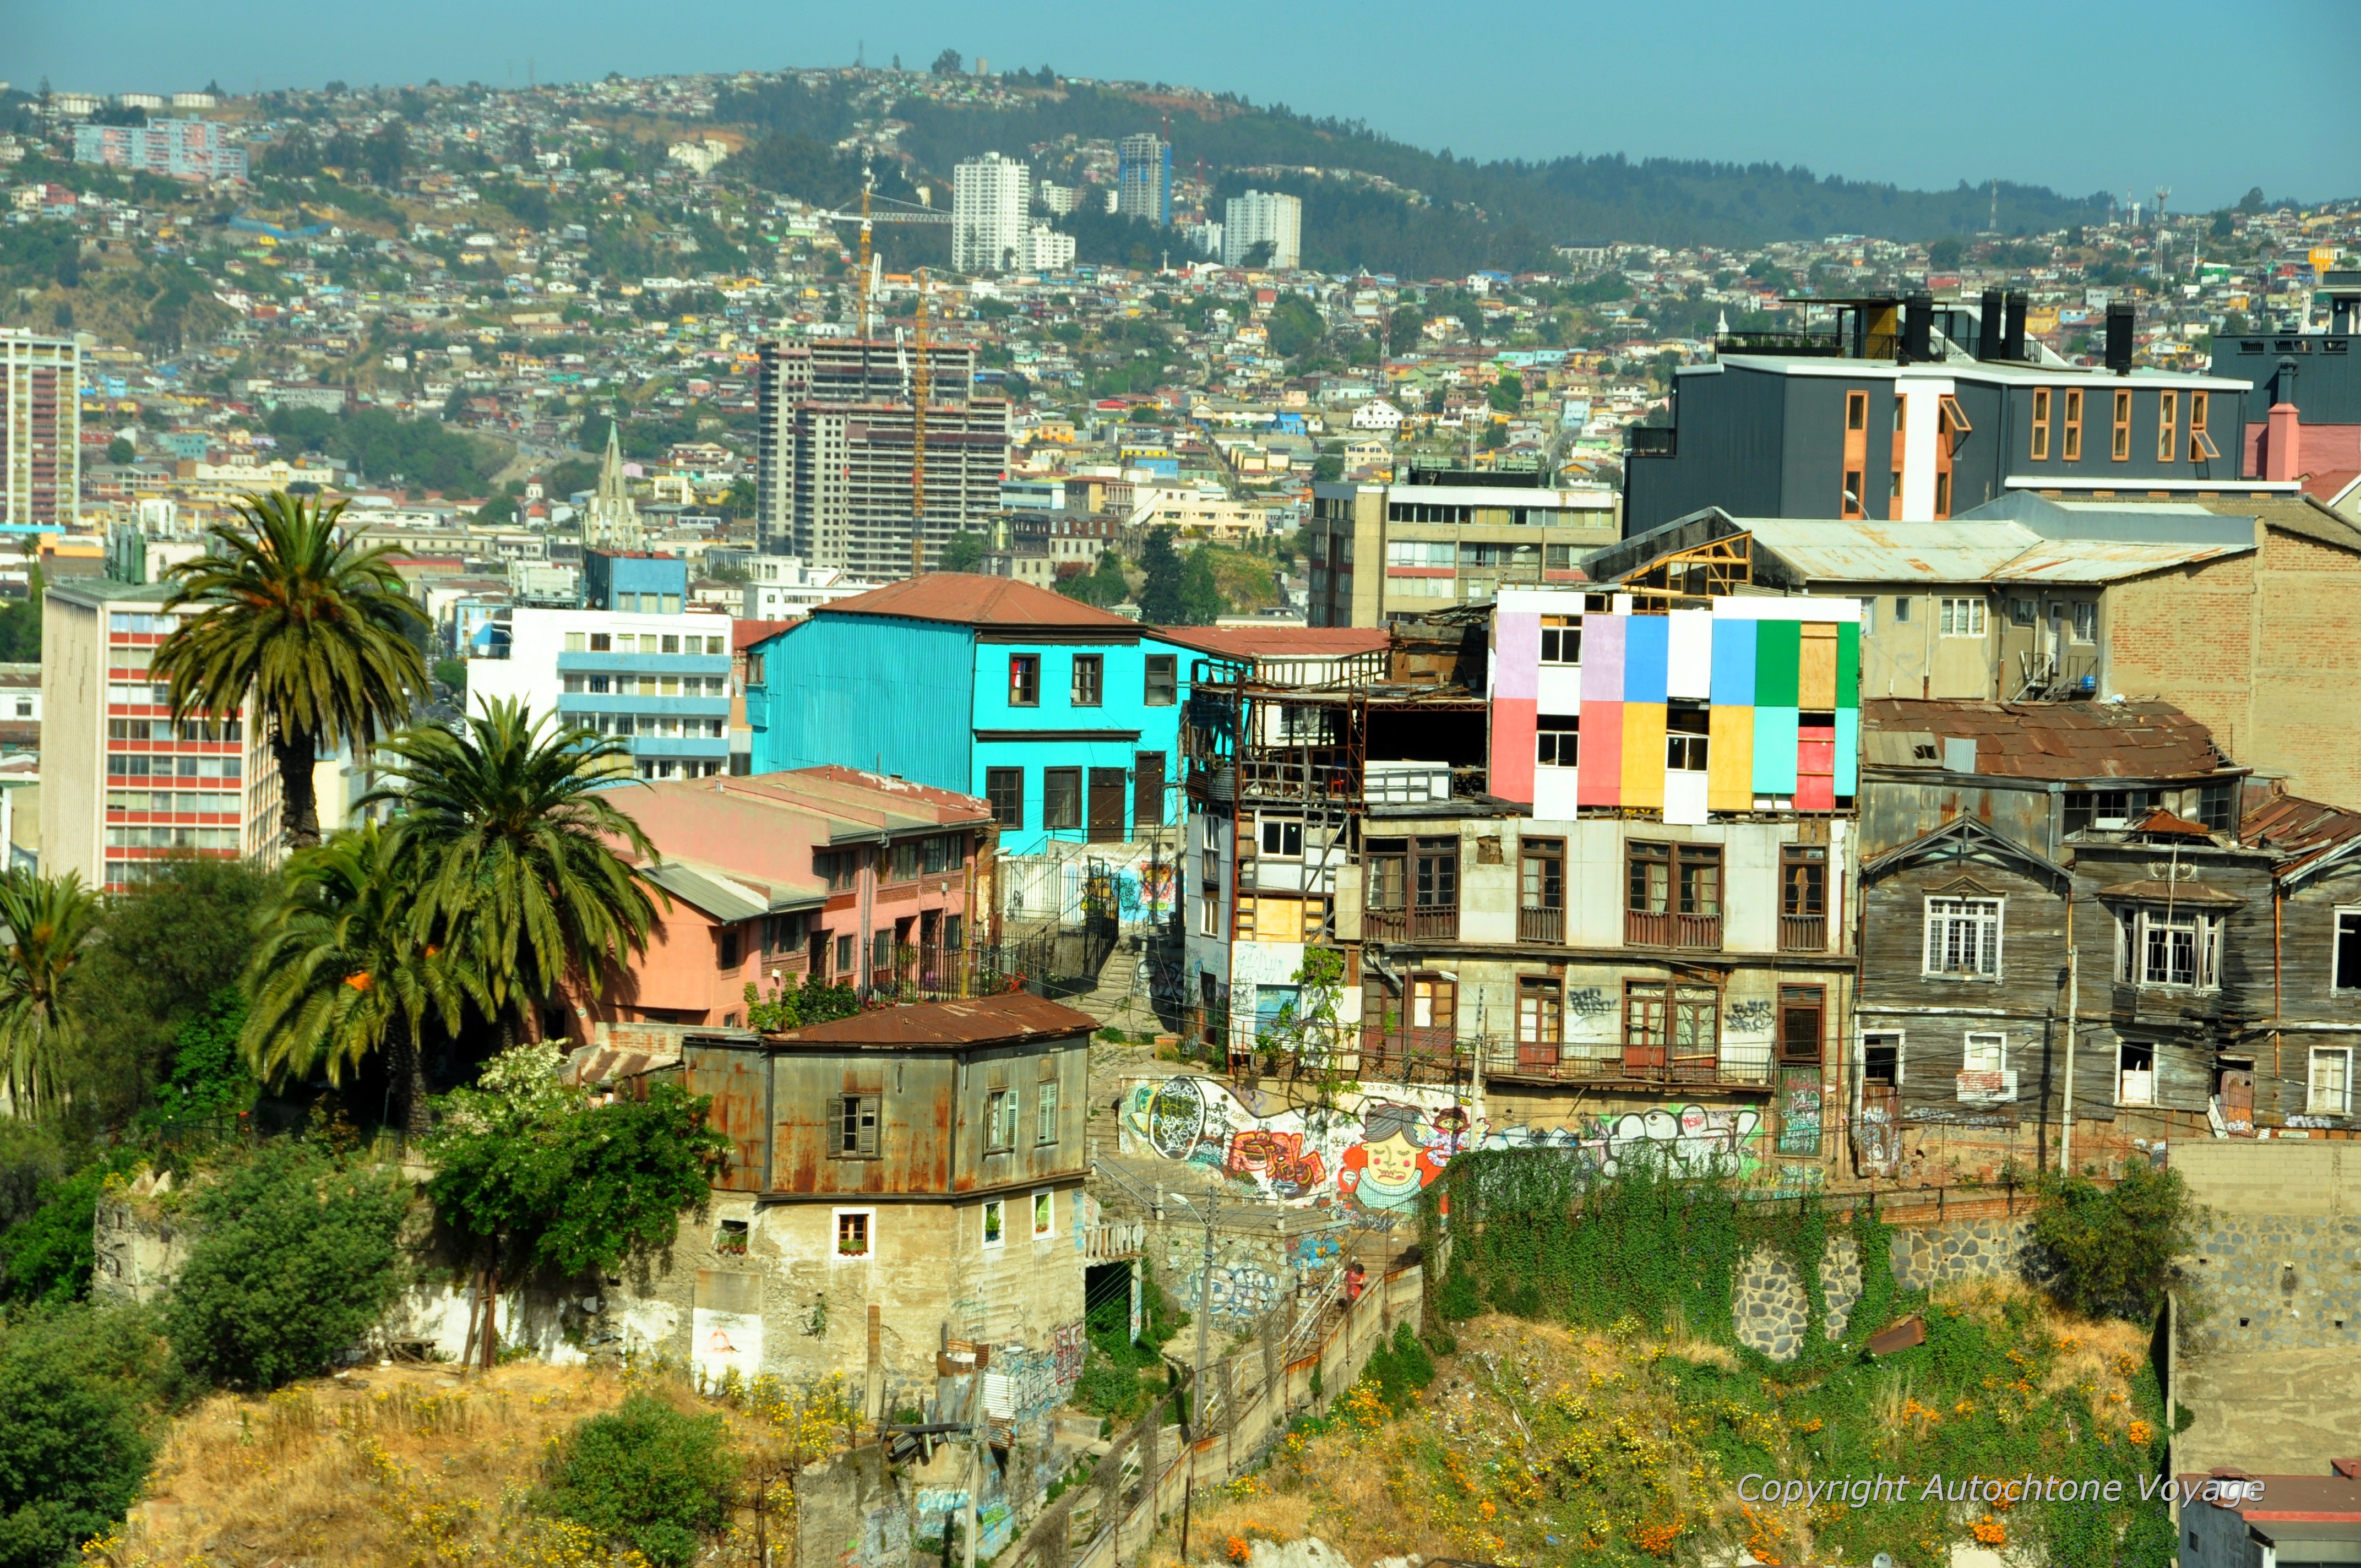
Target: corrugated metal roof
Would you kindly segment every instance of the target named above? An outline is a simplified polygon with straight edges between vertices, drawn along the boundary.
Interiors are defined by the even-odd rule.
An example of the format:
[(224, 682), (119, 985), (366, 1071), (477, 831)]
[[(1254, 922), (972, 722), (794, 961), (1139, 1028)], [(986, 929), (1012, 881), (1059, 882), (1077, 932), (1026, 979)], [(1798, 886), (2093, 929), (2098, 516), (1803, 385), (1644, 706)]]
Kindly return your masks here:
[(1992, 581), (2104, 583), (2251, 551), (2252, 543), (2051, 540), (2015, 521), (1905, 522), (1866, 521), (1747, 519), (1737, 521), (1806, 582), (1872, 583), (1923, 581), (1935, 584)]
[(1016, 579), (972, 574), (937, 572), (887, 586), (873, 591), (812, 607), (811, 618), (848, 614), (889, 616), (981, 627), (1033, 627), (1142, 631), (1138, 623)]
[[(1861, 706), (1864, 739), (1880, 732), (1934, 736), (1938, 760), (1944, 739), (1972, 739), (1976, 744), (1975, 774), (2064, 782), (2187, 779), (2209, 775), (2233, 766), (2214, 747), (2210, 729), (2166, 702), (2003, 704), (1990, 701), (1865, 697)], [(1865, 754), (1875, 758), (1888, 753), (1864, 745)], [(1940, 772), (1939, 762), (1926, 763), (1928, 772)]]
[(2277, 850), (2292, 857), (2279, 868), (2281, 875), (2302, 871), (2361, 838), (2361, 814), (2292, 795), (2273, 795), (2245, 813), (2239, 829), (2242, 842)]
[(1390, 647), (1390, 633), (1383, 628), (1313, 628), (1290, 626), (1256, 627), (1216, 626), (1154, 629), (1168, 641), (1226, 658), (1324, 658), (1385, 651)]
[(774, 1044), (824, 1044), (914, 1047), (975, 1045), (1088, 1034), (1097, 1024), (1089, 1014), (1023, 991), (967, 1001), (912, 1003), (864, 1013), (853, 1017), (764, 1036)]
[(780, 885), (756, 886), (715, 870), (675, 860), (639, 868), (642, 877), (719, 923), (737, 923), (785, 908), (814, 906), (825, 901), (826, 893), (816, 885), (802, 892)]

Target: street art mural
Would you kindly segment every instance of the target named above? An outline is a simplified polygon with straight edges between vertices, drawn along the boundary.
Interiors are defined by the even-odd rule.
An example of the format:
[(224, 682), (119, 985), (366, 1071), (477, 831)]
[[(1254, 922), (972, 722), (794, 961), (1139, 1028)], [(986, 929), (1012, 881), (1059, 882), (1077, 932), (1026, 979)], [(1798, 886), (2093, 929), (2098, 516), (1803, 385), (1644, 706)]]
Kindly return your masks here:
[(1491, 1124), (1444, 1088), (1389, 1085), (1381, 1092), (1343, 1095), (1335, 1108), (1289, 1104), (1279, 1093), (1248, 1090), (1207, 1076), (1131, 1080), (1122, 1100), (1121, 1152), (1127, 1157), (1159, 1158), (1251, 1186), (1267, 1200), (1337, 1211), (1362, 1222), (1381, 1223), (1411, 1213), (1421, 1192), (1456, 1154), (1469, 1149), (1569, 1148), (1583, 1151), (1598, 1175), (1611, 1178), (1623, 1161), (1643, 1156), (1684, 1175), (1751, 1176), (1759, 1168), (1766, 1128), (1758, 1109), (1677, 1104), (1587, 1116), (1561, 1127)]

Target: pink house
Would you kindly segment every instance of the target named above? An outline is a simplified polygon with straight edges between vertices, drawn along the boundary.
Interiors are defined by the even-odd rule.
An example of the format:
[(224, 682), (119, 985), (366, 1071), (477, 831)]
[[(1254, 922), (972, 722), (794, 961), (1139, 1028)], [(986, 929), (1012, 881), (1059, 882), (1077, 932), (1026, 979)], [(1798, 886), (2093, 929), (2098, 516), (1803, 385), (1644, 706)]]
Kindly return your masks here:
[(595, 1022), (736, 1025), (745, 1021), (745, 989), (800, 985), (807, 974), (872, 992), (958, 994), (971, 974), (977, 942), (988, 939), (994, 833), (989, 806), (978, 798), (833, 764), (754, 776), (717, 776), (627, 786), (615, 801), (639, 821), (660, 854), (640, 872), (660, 893), (658, 919), (644, 956), (599, 998), (576, 997), (578, 1037)]

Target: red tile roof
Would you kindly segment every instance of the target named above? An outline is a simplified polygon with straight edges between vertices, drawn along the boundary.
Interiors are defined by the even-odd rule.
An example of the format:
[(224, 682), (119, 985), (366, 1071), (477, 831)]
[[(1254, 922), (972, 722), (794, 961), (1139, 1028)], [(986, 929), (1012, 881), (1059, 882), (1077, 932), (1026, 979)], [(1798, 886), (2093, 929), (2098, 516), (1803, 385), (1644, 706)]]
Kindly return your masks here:
[(1090, 1033), (1097, 1025), (1090, 1015), (1024, 991), (960, 1002), (919, 1003), (867, 1012), (850, 1018), (771, 1035), (766, 1038), (779, 1044), (833, 1044), (891, 1047), (927, 1047), (1024, 1041)]
[(1166, 640), (1222, 657), (1235, 659), (1260, 657), (1301, 658), (1337, 657), (1388, 650), (1391, 634), (1383, 628), (1336, 628), (1214, 626), (1154, 629)]
[(786, 630), (796, 623), (792, 619), (783, 620), (740, 619), (733, 620), (732, 638), (732, 652), (741, 652)]
[(859, 614), (890, 616), (973, 626), (1140, 630), (1138, 623), (1015, 579), (972, 574), (937, 572), (814, 607), (813, 615)]

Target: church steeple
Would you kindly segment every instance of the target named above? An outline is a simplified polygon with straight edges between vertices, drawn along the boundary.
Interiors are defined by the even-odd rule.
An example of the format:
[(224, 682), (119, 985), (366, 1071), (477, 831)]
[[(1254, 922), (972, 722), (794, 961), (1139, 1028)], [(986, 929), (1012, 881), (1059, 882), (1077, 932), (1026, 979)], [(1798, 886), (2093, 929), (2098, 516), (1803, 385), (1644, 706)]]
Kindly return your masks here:
[(610, 420), (596, 491), (588, 507), (583, 524), (583, 542), (586, 547), (619, 551), (636, 551), (643, 547), (642, 526), (623, 474), (619, 435), (620, 422)]

